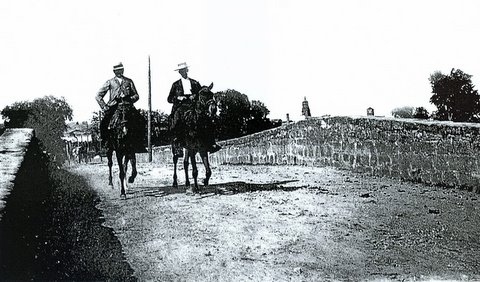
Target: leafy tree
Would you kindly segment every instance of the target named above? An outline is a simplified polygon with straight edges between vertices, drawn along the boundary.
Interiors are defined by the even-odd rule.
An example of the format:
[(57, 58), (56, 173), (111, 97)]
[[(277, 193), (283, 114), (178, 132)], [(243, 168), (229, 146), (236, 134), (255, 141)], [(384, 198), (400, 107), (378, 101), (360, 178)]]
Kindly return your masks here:
[(429, 101), (437, 107), (435, 118), (441, 120), (450, 120), (460, 122), (478, 122), (480, 117), (480, 97), (471, 80), (471, 76), (458, 69), (452, 69), (449, 76), (438, 71), (433, 73), (429, 78), (432, 88), (432, 92), (433, 94)]
[(29, 116), (32, 107), (31, 102), (21, 101), (23, 102), (17, 102), (9, 106), (7, 106), (1, 111), (2, 116), (5, 120), (4, 126), (7, 128), (23, 128), (25, 123)]
[(247, 122), (250, 118), (250, 103), (247, 96), (235, 90), (232, 90), (228, 90), (215, 93), (215, 97), (218, 104), (218, 112), (219, 110), (217, 125), (216, 129), (218, 138), (222, 140), (239, 137), (247, 134)]
[[(151, 142), (153, 146), (157, 146), (170, 144), (169, 121), (169, 115), (161, 111), (151, 111)], [(148, 119), (148, 111), (140, 109), (141, 113), (147, 122)], [(148, 136), (145, 136), (144, 141), (144, 145), (147, 145), (148, 141)], [(147, 128), (144, 130), (148, 134)], [(148, 121), (146, 125), (148, 128)]]
[(44, 96), (46, 97), (36, 99), (31, 102), (17, 102), (4, 108), (1, 113), (5, 121), (5, 128), (33, 128), (37, 137), (50, 155), (52, 161), (61, 164), (65, 161), (66, 157), (63, 140), (61, 138), (66, 128), (65, 122), (72, 119), (73, 112), (70, 106), (63, 97), (59, 98), (52, 96)]
[(216, 122), (217, 134), (218, 139), (223, 140), (242, 136), (275, 127), (281, 125), (281, 123), (274, 123), (267, 117), (270, 112), (263, 102), (256, 100), (249, 101), (248, 96), (235, 90), (228, 90), (215, 93), (215, 97), (218, 103), (218, 117)]
[(427, 110), (423, 107), (417, 107), (415, 110), (414, 116), (412, 117), (419, 119), (427, 119), (429, 118), (429, 114)]
[(393, 117), (398, 118), (413, 118), (414, 114), (414, 107), (406, 106), (402, 107), (401, 107), (393, 109), (391, 113)]
[(247, 122), (247, 127), (249, 135), (250, 134), (268, 129), (273, 127), (273, 124), (271, 120), (267, 118), (267, 117), (270, 112), (263, 102), (256, 100), (252, 100), (251, 104), (250, 113), (250, 118)]
[(252, 100), (251, 105), (251, 115), (253, 119), (266, 119), (268, 115), (270, 112), (263, 102), (256, 100)]
[(92, 139), (99, 140), (100, 138), (100, 124), (102, 116), (101, 115), (101, 111), (97, 111), (99, 112), (93, 112), (93, 115), (90, 121), (91, 126), (90, 128), (92, 136)]

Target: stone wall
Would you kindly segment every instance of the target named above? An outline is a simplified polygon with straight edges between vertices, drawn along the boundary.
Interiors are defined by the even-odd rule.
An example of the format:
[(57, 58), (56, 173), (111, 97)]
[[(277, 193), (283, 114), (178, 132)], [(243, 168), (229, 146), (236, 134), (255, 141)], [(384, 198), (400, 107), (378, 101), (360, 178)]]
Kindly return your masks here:
[(24, 160), (27, 150), (34, 135), (33, 129), (6, 129), (4, 133), (0, 137), (0, 219), (1, 219), (6, 203), (8, 197), (11, 193), (15, 183), (17, 181), (16, 177)]
[[(480, 124), (461, 123), (369, 117), (330, 117), (326, 118), (313, 118), (281, 126), (281, 127), (236, 139), (229, 140), (219, 143), (225, 148), (210, 156), (212, 164), (256, 164), (328, 166), (381, 176), (386, 176), (429, 184), (472, 189), (480, 193)], [(167, 147), (154, 148), (154, 162), (171, 162), (171, 150)]]

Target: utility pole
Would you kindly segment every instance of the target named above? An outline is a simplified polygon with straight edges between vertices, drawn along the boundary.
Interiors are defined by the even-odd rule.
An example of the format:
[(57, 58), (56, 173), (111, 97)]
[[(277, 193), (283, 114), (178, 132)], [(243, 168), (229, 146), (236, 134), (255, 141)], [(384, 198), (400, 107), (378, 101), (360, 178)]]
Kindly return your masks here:
[(150, 56), (148, 56), (148, 134), (147, 140), (148, 144), (148, 161), (151, 162), (152, 162), (152, 153), (151, 134), (151, 77), (150, 60)]
[(98, 151), (101, 155), (102, 149), (102, 140), (100, 135), (101, 129), (102, 114), (102, 110), (99, 110), (98, 113), (98, 137), (97, 135), (98, 143)]

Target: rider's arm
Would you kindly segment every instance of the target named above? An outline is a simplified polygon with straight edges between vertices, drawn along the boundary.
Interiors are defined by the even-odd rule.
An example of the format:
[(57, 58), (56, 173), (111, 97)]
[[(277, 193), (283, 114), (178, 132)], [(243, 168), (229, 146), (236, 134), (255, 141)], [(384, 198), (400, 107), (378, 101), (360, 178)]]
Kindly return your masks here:
[(102, 109), (104, 109), (106, 108), (106, 104), (103, 99), (106, 94), (110, 89), (111, 88), (110, 81), (108, 81), (104, 83), (104, 84), (99, 90), (97, 93), (95, 98), (97, 102)]
[(175, 83), (173, 83), (167, 99), (168, 103), (175, 103), (176, 95), (176, 88)]
[(132, 80), (131, 82), (131, 93), (132, 91), (130, 98), (131, 102), (134, 103), (139, 100), (139, 96), (134, 84)]

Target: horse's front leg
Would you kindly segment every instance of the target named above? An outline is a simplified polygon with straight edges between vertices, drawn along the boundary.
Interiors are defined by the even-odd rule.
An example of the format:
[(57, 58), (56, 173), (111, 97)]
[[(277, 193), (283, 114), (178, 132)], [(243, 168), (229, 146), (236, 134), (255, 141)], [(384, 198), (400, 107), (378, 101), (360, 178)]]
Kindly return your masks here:
[(113, 184), (112, 180), (113, 178), (112, 173), (113, 159), (112, 161), (113, 155), (113, 150), (108, 149), (107, 152), (107, 159), (109, 170), (109, 184), (113, 189)]
[(173, 179), (173, 187), (176, 188), (178, 187), (177, 174), (177, 168), (178, 156), (174, 154), (173, 157), (174, 170)]
[(125, 176), (125, 168), (123, 162), (123, 154), (117, 152), (116, 155), (119, 168), (119, 174), (121, 189), (121, 197), (124, 196), (122, 197), (126, 198), (125, 189), (125, 182), (124, 184)]
[(211, 176), (212, 173), (211, 170), (208, 157), (208, 153), (207, 151), (203, 151), (199, 153), (201, 154), (200, 155), (204, 166), (205, 167), (206, 175), (205, 180), (204, 178), (203, 183), (206, 187), (209, 183), (209, 180)]
[(192, 153), (191, 151), (190, 156), (192, 164), (192, 173), (194, 181), (194, 191), (197, 192), (198, 192), (198, 180), (197, 182), (198, 175), (198, 171), (195, 157), (196, 153), (196, 151), (192, 150)]
[(125, 176), (125, 178), (128, 172), (128, 163), (130, 159), (130, 156), (127, 154), (124, 155), (123, 164)]
[(172, 152), (174, 168), (173, 179), (173, 187), (176, 188), (178, 187), (177, 174), (177, 164), (179, 157), (177, 153), (176, 152), (176, 148), (174, 144), (172, 144), (171, 149), (172, 147)]
[[(135, 179), (137, 175), (136, 160), (136, 158), (135, 153), (132, 152), (129, 156), (130, 163), (132, 168), (132, 173), (128, 180), (128, 183), (134, 183)], [(124, 162), (127, 163), (127, 161)], [(125, 167), (127, 167), (126, 164)]]
[(190, 186), (189, 175), (188, 176), (189, 160), (191, 152), (191, 150), (187, 149), (185, 149), (184, 159), (184, 163), (185, 179), (185, 186)]

